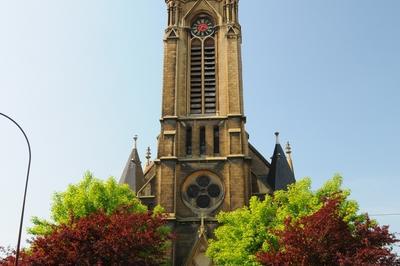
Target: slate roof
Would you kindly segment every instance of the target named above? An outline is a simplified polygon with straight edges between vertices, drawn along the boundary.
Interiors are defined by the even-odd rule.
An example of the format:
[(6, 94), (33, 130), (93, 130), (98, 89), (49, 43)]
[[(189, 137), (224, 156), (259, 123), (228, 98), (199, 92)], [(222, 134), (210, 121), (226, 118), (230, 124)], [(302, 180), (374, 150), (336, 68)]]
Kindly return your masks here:
[(275, 133), (277, 139), (274, 151), (272, 158), (270, 171), (267, 178), (267, 183), (269, 184), (273, 191), (280, 190), (286, 190), (288, 185), (296, 182), (295, 177), (293, 172), (289, 165), (289, 164), (286, 158), (285, 153), (282, 147), (279, 142), (279, 132)]
[(144, 185), (144, 176), (142, 167), (140, 159), (138, 153), (136, 145), (136, 138), (135, 140), (135, 144), (131, 152), (119, 182), (121, 184), (128, 184), (131, 189), (136, 192)]

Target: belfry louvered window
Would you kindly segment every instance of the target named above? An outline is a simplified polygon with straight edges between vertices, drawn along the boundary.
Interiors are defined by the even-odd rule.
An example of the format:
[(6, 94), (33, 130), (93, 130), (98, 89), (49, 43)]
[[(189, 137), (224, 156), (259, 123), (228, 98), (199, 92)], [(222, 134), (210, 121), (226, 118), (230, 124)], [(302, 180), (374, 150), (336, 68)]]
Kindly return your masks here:
[(190, 43), (191, 47), (190, 52), (190, 114), (211, 114), (216, 113), (217, 106), (216, 97), (216, 53), (214, 35), (215, 29), (214, 25), (209, 17), (205, 15), (199, 15), (192, 25), (191, 32), (191, 38)]

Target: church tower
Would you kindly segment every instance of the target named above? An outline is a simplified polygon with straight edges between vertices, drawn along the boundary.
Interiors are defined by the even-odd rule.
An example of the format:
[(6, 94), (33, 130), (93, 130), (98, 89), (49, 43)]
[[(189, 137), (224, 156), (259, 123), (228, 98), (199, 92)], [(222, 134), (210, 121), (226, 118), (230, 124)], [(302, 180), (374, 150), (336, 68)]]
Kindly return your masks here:
[[(196, 217), (201, 213), (208, 216), (217, 207), (228, 211), (246, 205), (250, 187), (250, 171), (248, 157), (249, 153), (246, 133), (244, 128), (245, 118), (243, 110), (240, 49), (241, 37), (240, 26), (237, 19), (237, 1), (201, 0), (197, 1), (167, 0), (168, 12), (168, 24), (164, 38), (164, 70), (162, 104), (161, 133), (158, 140), (157, 177), (157, 203), (161, 204), (168, 212), (178, 217)], [(204, 188), (213, 183), (217, 197), (199, 196), (202, 186), (195, 189), (196, 180), (204, 182)], [(189, 193), (188, 188), (194, 190)]]
[[(168, 214), (170, 223), (177, 235), (171, 251), (171, 259), (174, 265), (213, 265), (204, 255), (208, 240), (217, 224), (215, 217), (219, 211), (231, 211), (247, 205), (251, 196), (262, 197), (274, 191), (276, 183), (282, 188), (294, 181), (294, 177), (283, 151), (278, 141), (274, 162), (281, 168), (287, 168), (284, 172), (274, 168), (248, 141), (248, 135), (245, 129), (246, 120), (243, 103), (241, 44), (242, 38), (238, 15), (238, 0), (165, 0), (168, 12), (168, 20), (164, 38), (164, 54), (161, 129), (158, 139), (157, 158), (152, 162), (147, 162), (142, 179), (134, 174), (139, 161), (136, 150), (128, 161), (126, 169), (132, 168), (130, 176), (123, 175), (121, 182), (137, 185), (131, 187), (135, 190), (142, 201), (151, 208), (158, 204), (162, 206)], [(280, 176), (276, 173), (283, 173), (287, 175), (282, 182), (274, 182)]]

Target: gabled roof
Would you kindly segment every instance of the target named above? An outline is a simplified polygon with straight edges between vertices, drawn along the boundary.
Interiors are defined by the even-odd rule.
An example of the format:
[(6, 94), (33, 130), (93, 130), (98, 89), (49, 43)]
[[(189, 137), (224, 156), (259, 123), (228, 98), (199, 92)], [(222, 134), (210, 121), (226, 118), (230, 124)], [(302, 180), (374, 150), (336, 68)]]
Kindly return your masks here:
[(279, 190), (283, 190), (287, 189), (287, 186), (296, 182), (295, 177), (293, 172), (289, 165), (289, 164), (286, 158), (285, 153), (282, 147), (279, 142), (279, 132), (275, 133), (277, 139), (274, 151), (272, 158), (270, 171), (267, 180), (268, 183), (273, 190), (274, 191)]
[(207, 227), (204, 222), (204, 217), (201, 217), (201, 221), (195, 243), (187, 259), (187, 261), (185, 265), (200, 265), (209, 266), (213, 265), (211, 259), (206, 256), (206, 251), (208, 247)]
[(121, 184), (128, 184), (131, 189), (136, 192), (144, 185), (144, 176), (142, 167), (140, 159), (138, 154), (137, 147), (136, 143), (137, 137), (135, 137), (135, 143), (122, 174), (122, 175), (119, 182)]
[(249, 143), (249, 149), (259, 157), (265, 164), (266, 165), (269, 167), (270, 167), (270, 164), (264, 156), (249, 142), (248, 145)]

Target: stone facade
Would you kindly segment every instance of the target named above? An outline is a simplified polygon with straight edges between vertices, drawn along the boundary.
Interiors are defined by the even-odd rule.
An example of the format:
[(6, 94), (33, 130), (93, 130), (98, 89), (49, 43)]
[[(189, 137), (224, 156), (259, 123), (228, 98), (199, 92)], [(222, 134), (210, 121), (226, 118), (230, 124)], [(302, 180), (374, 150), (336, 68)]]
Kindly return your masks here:
[[(157, 158), (152, 162), (148, 162), (144, 171), (144, 185), (132, 188), (137, 192), (142, 201), (150, 207), (160, 204), (169, 215), (170, 224), (174, 229), (177, 237), (171, 251), (171, 260), (174, 265), (209, 265), (213, 264), (204, 255), (208, 239), (217, 225), (215, 217), (219, 211), (231, 211), (245, 206), (253, 195), (261, 197), (273, 192), (267, 181), (271, 165), (248, 141), (248, 135), (245, 129), (246, 118), (244, 113), (241, 50), (241, 28), (238, 18), (238, 0), (166, 0), (168, 11), (168, 22), (164, 38), (164, 55), (161, 130), (158, 140)], [(198, 49), (194, 46), (195, 42), (202, 44)], [(199, 76), (198, 87), (194, 83)], [(133, 162), (128, 160), (127, 167)], [(124, 183), (128, 178), (123, 176)]]

